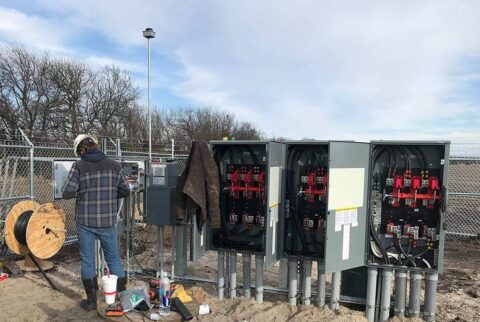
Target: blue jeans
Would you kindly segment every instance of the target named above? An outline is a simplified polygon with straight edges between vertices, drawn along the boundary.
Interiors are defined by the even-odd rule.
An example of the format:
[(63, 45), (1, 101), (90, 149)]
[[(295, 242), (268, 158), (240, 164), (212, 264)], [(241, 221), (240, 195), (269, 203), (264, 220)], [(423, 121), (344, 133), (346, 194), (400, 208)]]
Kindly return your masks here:
[(125, 277), (125, 272), (122, 265), (120, 257), (119, 245), (117, 235), (116, 225), (106, 228), (98, 228), (85, 226), (77, 222), (76, 225), (80, 251), (81, 263), (81, 275), (82, 279), (88, 279), (96, 277), (95, 260), (95, 242), (97, 238), (99, 239), (110, 273), (119, 277)]

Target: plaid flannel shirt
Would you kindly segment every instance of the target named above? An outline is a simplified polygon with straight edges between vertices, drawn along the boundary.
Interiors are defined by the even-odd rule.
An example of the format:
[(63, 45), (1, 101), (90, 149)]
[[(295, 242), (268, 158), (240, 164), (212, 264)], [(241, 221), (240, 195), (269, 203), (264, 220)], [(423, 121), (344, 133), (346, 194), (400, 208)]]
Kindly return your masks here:
[(98, 162), (91, 162), (83, 160), (76, 161), (73, 165), (70, 171), (67, 179), (62, 189), (62, 196), (66, 199), (76, 198), (76, 221), (84, 225), (91, 227), (110, 227), (116, 224), (118, 207), (116, 199), (125, 197), (129, 195), (129, 186), (119, 162), (106, 158)]

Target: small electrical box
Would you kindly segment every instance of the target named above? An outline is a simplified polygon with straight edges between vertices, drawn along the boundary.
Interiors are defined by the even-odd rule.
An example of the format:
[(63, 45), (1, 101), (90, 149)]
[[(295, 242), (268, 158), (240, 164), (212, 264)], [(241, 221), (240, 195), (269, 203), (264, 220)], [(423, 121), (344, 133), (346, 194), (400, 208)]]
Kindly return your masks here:
[(123, 171), (129, 184), (130, 190), (135, 191), (135, 190), (139, 191), (140, 168), (138, 163), (136, 162), (132, 162), (122, 161), (124, 162), (120, 162)]
[(388, 265), (388, 267), (408, 267), (417, 270), (442, 272), (445, 229), (444, 225), (447, 196), (447, 180), (449, 157), (449, 142), (389, 141), (376, 141), (371, 143), (371, 160), (369, 229), (368, 248), (368, 264), (378, 266)]
[(71, 160), (53, 160), (53, 196), (54, 200), (58, 200), (63, 199), (62, 194), (62, 190), (63, 186), (67, 179), (70, 171), (75, 160), (69, 159)]
[(178, 164), (175, 162), (163, 162), (156, 160), (145, 161), (145, 181), (144, 204), (144, 219), (146, 223), (161, 226), (174, 224), (175, 195), (178, 176)]

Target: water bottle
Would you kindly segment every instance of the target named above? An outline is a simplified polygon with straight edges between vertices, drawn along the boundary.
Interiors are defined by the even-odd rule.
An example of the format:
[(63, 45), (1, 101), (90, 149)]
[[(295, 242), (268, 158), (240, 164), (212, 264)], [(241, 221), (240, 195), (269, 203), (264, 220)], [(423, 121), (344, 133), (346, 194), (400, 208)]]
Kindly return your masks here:
[(163, 316), (168, 316), (170, 313), (170, 298), (171, 294), (170, 285), (170, 281), (168, 277), (167, 272), (162, 272), (161, 281), (160, 279), (159, 297), (160, 303), (159, 314)]

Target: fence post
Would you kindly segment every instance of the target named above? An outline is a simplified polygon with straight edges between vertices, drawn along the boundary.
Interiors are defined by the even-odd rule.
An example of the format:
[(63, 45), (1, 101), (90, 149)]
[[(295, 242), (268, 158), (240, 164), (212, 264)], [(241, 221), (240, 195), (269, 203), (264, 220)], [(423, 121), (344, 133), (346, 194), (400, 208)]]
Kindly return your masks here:
[(120, 139), (116, 139), (116, 155), (118, 160), (121, 161), (122, 159), (122, 155)]
[(171, 140), (171, 159), (174, 160), (175, 156), (175, 149), (174, 151), (175, 146), (175, 142), (173, 138)]
[(102, 138), (102, 143), (101, 148), (102, 150), (106, 155), (107, 151), (107, 142), (106, 138)]
[(27, 142), (30, 147), (30, 199), (34, 201), (34, 146), (22, 129), (18, 128), (22, 136)]

